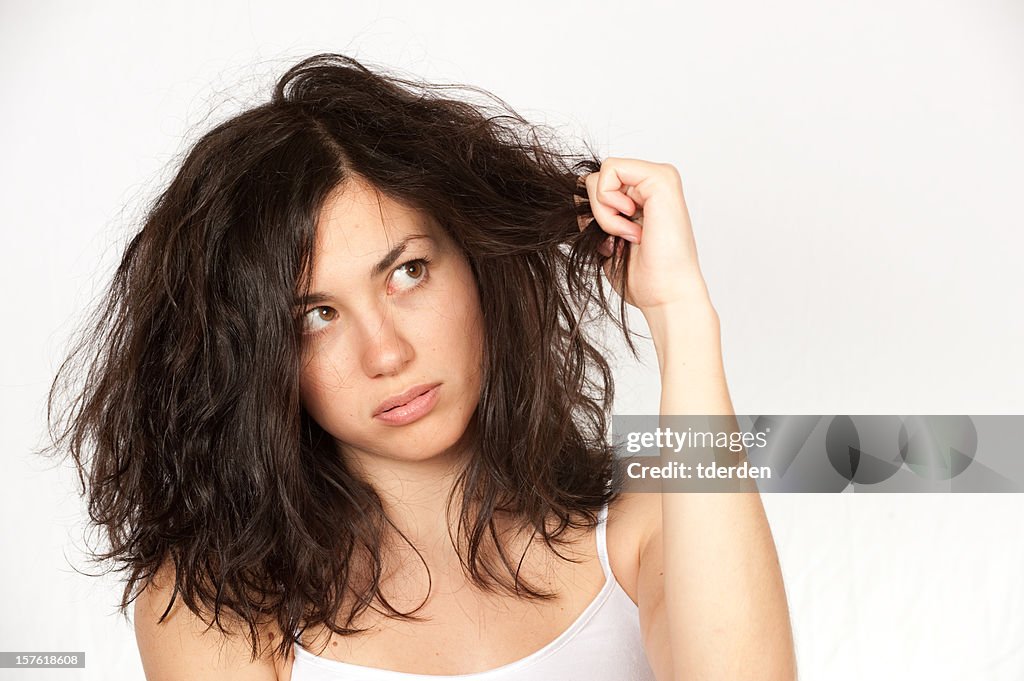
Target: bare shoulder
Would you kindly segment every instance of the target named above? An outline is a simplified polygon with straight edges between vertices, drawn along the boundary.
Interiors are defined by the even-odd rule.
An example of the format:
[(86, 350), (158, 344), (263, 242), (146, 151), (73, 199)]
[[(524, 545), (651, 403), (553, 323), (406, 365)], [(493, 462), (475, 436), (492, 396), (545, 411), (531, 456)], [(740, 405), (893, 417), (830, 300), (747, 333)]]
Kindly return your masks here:
[(621, 493), (609, 507), (607, 525), (607, 537), (609, 560), (616, 578), (634, 603), (639, 603), (640, 579), (642, 564), (645, 559), (649, 564), (643, 567), (661, 569), (650, 564), (655, 557), (660, 557), (660, 550), (651, 551), (660, 542), (662, 518), (661, 493)]
[[(216, 627), (208, 628), (206, 622), (186, 607), (179, 597), (175, 598), (173, 607), (162, 622), (157, 622), (166, 610), (174, 589), (173, 568), (166, 564), (160, 570), (152, 583), (143, 590), (134, 601), (134, 627), (139, 651), (147, 681), (169, 681), (185, 678), (201, 681), (278, 681), (283, 671), (287, 680), (289, 668), (272, 658), (268, 651), (264, 656), (251, 661), (251, 646), (241, 627), (236, 635), (227, 636)], [(280, 632), (262, 632), (261, 650), (266, 648), (266, 641), (279, 642)]]

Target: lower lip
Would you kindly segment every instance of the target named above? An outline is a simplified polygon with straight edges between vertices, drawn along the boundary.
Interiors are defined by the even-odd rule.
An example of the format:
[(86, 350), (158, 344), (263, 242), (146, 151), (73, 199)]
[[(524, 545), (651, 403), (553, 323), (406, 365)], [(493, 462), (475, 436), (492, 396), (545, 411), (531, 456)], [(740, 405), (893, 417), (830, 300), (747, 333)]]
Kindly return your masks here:
[(390, 425), (404, 425), (416, 421), (430, 412), (438, 400), (439, 385), (415, 398), (406, 404), (378, 414), (373, 417)]

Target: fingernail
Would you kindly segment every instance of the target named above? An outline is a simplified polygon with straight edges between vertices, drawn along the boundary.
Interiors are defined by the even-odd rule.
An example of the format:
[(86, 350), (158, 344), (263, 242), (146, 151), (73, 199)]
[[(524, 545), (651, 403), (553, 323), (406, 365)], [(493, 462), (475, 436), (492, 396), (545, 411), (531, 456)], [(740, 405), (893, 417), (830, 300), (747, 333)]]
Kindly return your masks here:
[(625, 235), (623, 235), (623, 238), (635, 244), (638, 243), (638, 239), (635, 235), (629, 234)]

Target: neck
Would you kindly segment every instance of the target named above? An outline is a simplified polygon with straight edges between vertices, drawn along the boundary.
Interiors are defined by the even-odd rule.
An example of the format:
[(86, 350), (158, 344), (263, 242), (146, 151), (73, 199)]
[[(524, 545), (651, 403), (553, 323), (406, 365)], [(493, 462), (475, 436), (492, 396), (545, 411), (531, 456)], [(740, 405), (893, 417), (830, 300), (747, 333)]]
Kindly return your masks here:
[[(475, 451), (467, 434), (456, 444), (439, 453), (426, 458), (412, 459), (357, 451), (342, 447), (346, 462), (358, 477), (372, 486), (379, 497), (386, 515), (394, 526), (387, 529), (389, 545), (396, 547), (407, 546), (406, 540), (421, 550), (430, 553), (446, 553), (454, 550), (449, 534), (456, 536), (459, 509), (462, 503), (462, 491), (456, 488), (456, 482), (460, 474), (473, 458)], [(452, 517), (448, 519), (447, 506), (451, 495)]]

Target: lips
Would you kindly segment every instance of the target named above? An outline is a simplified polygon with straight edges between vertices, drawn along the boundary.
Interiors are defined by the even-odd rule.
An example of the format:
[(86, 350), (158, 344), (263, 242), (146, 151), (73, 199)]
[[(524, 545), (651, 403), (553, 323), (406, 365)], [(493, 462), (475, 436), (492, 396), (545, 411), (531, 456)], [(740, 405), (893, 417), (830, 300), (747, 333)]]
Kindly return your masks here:
[(397, 395), (385, 399), (373, 412), (374, 417), (393, 408), (404, 405), (435, 387), (441, 383), (425, 383), (413, 387)]

